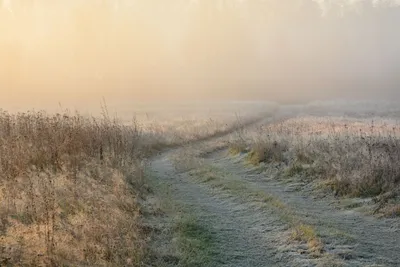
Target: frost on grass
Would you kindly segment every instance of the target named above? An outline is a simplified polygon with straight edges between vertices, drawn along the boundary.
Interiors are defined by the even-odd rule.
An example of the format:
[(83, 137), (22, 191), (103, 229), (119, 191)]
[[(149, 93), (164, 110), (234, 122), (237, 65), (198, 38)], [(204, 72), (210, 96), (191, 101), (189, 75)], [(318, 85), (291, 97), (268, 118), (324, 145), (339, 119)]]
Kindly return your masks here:
[[(245, 137), (247, 144), (251, 149), (247, 156), (248, 162), (257, 165), (262, 162), (267, 163), (281, 163), (286, 169), (282, 174), (287, 177), (300, 177), (310, 180), (323, 180), (335, 194), (358, 197), (372, 197), (391, 192), (393, 196), (398, 195), (400, 178), (400, 167), (398, 163), (400, 159), (400, 127), (394, 120), (386, 119), (373, 120), (337, 117), (299, 117), (262, 126), (260, 131), (250, 133)], [(242, 138), (238, 142), (243, 146)]]
[[(235, 119), (223, 123), (219, 120), (208, 119), (177, 122), (154, 123), (150, 125), (142, 125), (136, 120), (128, 125), (115, 118), (110, 117), (105, 106), (101, 118), (84, 116), (66, 111), (60, 114), (48, 114), (44, 112), (33, 112), (10, 114), (4, 111), (0, 111), (0, 265), (49, 265), (54, 264), (110, 266), (138, 266), (146, 255), (146, 232), (140, 224), (141, 206), (137, 200), (147, 193), (148, 188), (144, 178), (145, 160), (156, 152), (193, 141), (200, 140), (225, 134), (238, 127)], [(184, 169), (200, 163), (185, 155), (180, 156), (187, 161), (181, 163)]]

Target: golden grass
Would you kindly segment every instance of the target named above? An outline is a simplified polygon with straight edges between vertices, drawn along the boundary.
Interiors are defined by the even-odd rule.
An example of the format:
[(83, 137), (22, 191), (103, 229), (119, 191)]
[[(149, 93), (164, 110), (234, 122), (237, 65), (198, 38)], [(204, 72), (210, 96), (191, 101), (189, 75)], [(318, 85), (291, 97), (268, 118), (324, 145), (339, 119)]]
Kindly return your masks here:
[(267, 142), (260, 140), (251, 145), (252, 149), (247, 156), (247, 161), (248, 163), (256, 166), (263, 162), (265, 163), (280, 162), (284, 161), (284, 154), (288, 149), (286, 142), (279, 142), (275, 141), (271, 142)]
[(236, 142), (238, 143), (234, 143), (230, 144), (229, 149), (229, 154), (233, 156), (234, 156), (246, 151), (246, 144), (244, 143)]
[(316, 256), (319, 256), (322, 252), (323, 254), (323, 244), (321, 240), (318, 236), (313, 227), (309, 225), (305, 224), (299, 223), (292, 228), (292, 232), (291, 237), (294, 240), (307, 243), (308, 248), (310, 253)]
[(246, 157), (247, 164), (248, 163), (257, 166), (262, 162), (265, 160), (264, 152), (260, 151), (251, 150)]
[(143, 182), (143, 167), (140, 163), (140, 156), (146, 148), (140, 145), (141, 134), (135, 125), (125, 126), (105, 114), (101, 119), (90, 118), (68, 113), (51, 115), (40, 112), (34, 112), (11, 114), (1, 111), (0, 116), (0, 215), (0, 265), (46, 266), (53, 265), (75, 266), (84, 265), (108, 266), (112, 265), (137, 266), (145, 254), (144, 238), (141, 232), (139, 221), (140, 207), (136, 200), (140, 192), (140, 186)]
[[(161, 125), (141, 126), (135, 121), (128, 125), (108, 115), (107, 108), (103, 106), (103, 116), (99, 118), (89, 117), (67, 111), (60, 114), (47, 114), (43, 112), (32, 112), (12, 114), (0, 110), (0, 265), (46, 266), (51, 265), (78, 266), (140, 266), (146, 255), (146, 231), (140, 228), (141, 207), (137, 200), (147, 192), (144, 176), (145, 160), (155, 152), (172, 147), (225, 134), (239, 127), (239, 122), (223, 123), (209, 119), (197, 122), (195, 126), (190, 122), (170, 126), (166, 128)], [(178, 156), (188, 160), (183, 166), (197, 166), (202, 163), (185, 154)]]
[(4, 251), (3, 259), (15, 264), (19, 263), (27, 265), (50, 265), (55, 262), (69, 265), (84, 264), (103, 266), (114, 264), (126, 265), (130, 262), (137, 264), (144, 253), (144, 246), (138, 223), (140, 209), (136, 201), (136, 195), (127, 184), (123, 174), (115, 170), (104, 170), (100, 178), (107, 179), (107, 183), (84, 174), (79, 174), (76, 188), (66, 176), (61, 175), (52, 177), (54, 183), (55, 199), (52, 207), (46, 207), (46, 203), (39, 197), (35, 198), (36, 215), (33, 220), (27, 209), (28, 199), (21, 198), (15, 208), (13, 214), (8, 215), (8, 226), (3, 234), (2, 242), (10, 248), (11, 253)]

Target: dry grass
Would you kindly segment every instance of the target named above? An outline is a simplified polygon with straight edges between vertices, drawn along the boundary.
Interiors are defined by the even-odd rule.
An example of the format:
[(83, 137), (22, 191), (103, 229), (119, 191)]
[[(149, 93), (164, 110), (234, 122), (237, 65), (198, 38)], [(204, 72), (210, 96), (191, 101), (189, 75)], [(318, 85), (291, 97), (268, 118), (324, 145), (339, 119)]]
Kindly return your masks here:
[(62, 265), (67, 266), (88, 265), (105, 266), (116, 265), (135, 266), (139, 264), (145, 252), (142, 235), (138, 219), (140, 208), (136, 200), (143, 182), (143, 170), (140, 161), (140, 156), (146, 148), (140, 145), (141, 134), (136, 126), (124, 126), (117, 121), (109, 118), (105, 112), (103, 119), (90, 118), (68, 113), (49, 115), (42, 112), (33, 112), (12, 114), (2, 111), (0, 115), (0, 241), (0, 265), (24, 265), (37, 266)]
[[(195, 141), (223, 135), (241, 126), (241, 122), (235, 117), (225, 123), (211, 119), (156, 123), (142, 125), (135, 120), (129, 125), (110, 117), (105, 106), (101, 118), (88, 117), (66, 111), (61, 114), (47, 114), (43, 112), (32, 112), (12, 114), (0, 110), (0, 265), (49, 266), (53, 265), (76, 266), (140, 266), (146, 255), (146, 231), (141, 229), (140, 221), (141, 209), (138, 199), (147, 192), (144, 176), (145, 159), (155, 152)], [(193, 158), (183, 155), (179, 156), (188, 159)], [(245, 119), (250, 122), (256, 117)], [(188, 162), (194, 164), (200, 162)]]
[(252, 145), (252, 148), (247, 158), (248, 162), (254, 165), (257, 165), (263, 162), (265, 163), (280, 162), (284, 162), (284, 154), (288, 149), (287, 144), (282, 142), (280, 144), (276, 141), (271, 142), (259, 141)]
[(229, 133), (239, 131), (248, 125), (250, 125), (266, 117), (272, 112), (271, 108), (266, 107), (263, 113), (259, 111), (253, 114), (248, 114), (243, 117), (239, 115), (234, 116), (222, 117), (218, 119), (202, 118), (201, 116), (193, 118), (183, 118), (179, 120), (175, 119), (167, 119), (164, 121), (157, 121), (159, 120), (140, 122), (140, 128), (147, 134), (143, 137), (143, 141), (146, 145), (154, 150), (159, 151), (165, 148), (171, 148), (183, 145), (188, 145), (193, 142), (206, 141), (229, 134)]
[[(270, 163), (275, 162), (285, 163), (286, 169), (284, 175), (294, 177), (299, 176), (311, 180), (324, 180), (336, 195), (342, 195), (358, 197), (371, 197), (386, 193), (399, 191), (400, 175), (400, 128), (396, 122), (392, 120), (377, 119), (373, 120), (345, 118), (332, 118), (307, 117), (292, 119), (263, 126), (260, 132), (246, 136), (246, 145), (253, 148), (248, 155), (248, 161), (256, 165), (262, 162)], [(243, 146), (243, 138), (237, 141)]]
[(234, 155), (232, 156), (237, 155), (241, 153), (246, 152), (247, 148), (247, 146), (245, 142), (244, 141), (242, 142), (238, 141), (240, 142), (235, 142), (230, 144), (229, 147), (229, 154)]
[(319, 256), (323, 251), (324, 246), (321, 240), (316, 233), (314, 228), (312, 226), (303, 224), (296, 224), (292, 229), (292, 239), (300, 242), (304, 242), (307, 243), (308, 249), (310, 253), (316, 256)]

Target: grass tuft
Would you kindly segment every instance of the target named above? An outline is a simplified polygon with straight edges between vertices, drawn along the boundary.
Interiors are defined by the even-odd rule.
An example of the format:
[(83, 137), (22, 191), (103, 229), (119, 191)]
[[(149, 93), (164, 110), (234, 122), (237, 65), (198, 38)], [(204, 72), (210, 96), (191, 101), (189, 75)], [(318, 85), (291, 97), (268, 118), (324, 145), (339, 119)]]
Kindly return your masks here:
[(323, 244), (312, 226), (304, 224), (297, 224), (297, 225), (293, 227), (291, 236), (293, 240), (294, 240), (307, 243), (308, 248), (311, 253), (316, 255), (320, 255), (323, 251)]

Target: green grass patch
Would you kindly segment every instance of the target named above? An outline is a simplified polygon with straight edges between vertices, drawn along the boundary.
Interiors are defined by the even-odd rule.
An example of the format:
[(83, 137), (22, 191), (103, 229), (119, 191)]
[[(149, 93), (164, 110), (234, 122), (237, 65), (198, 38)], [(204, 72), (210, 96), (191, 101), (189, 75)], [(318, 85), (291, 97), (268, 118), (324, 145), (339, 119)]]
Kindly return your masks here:
[[(158, 249), (153, 252), (159, 259), (159, 261), (154, 262), (152, 266), (182, 266), (189, 267), (212, 266), (212, 262), (215, 262), (216, 247), (214, 237), (212, 233), (206, 226), (201, 224), (198, 219), (185, 204), (174, 200), (172, 195), (171, 186), (161, 182), (156, 179), (151, 178), (151, 173), (148, 175), (151, 188), (154, 188), (156, 194), (161, 198), (160, 209), (172, 219), (165, 232), (171, 240), (171, 246), (173, 249), (171, 254), (163, 255), (158, 255)], [(190, 172), (193, 174), (200, 173), (205, 174), (207, 170), (203, 169), (201, 170), (194, 170)]]
[(210, 266), (213, 261), (213, 256), (215, 253), (215, 244), (213, 236), (210, 230), (199, 222), (196, 218), (192, 216), (187, 216), (178, 221), (175, 227), (175, 231), (177, 235), (177, 240), (178, 248), (181, 254), (180, 265), (185, 266)]

